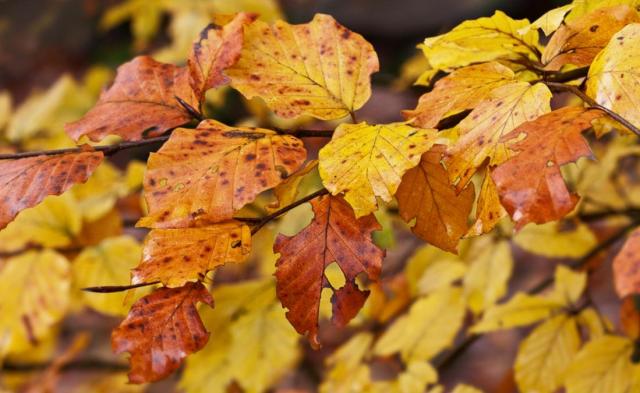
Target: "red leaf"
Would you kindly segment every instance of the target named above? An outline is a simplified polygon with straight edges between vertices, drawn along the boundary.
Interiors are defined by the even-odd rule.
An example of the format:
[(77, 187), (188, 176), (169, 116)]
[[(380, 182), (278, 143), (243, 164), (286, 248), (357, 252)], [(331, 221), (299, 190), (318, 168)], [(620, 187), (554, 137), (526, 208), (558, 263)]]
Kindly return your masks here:
[(213, 306), (213, 299), (208, 291), (199, 281), (177, 288), (161, 288), (137, 301), (132, 307), (127, 317), (112, 333), (112, 348), (116, 354), (130, 352), (131, 369), (128, 380), (133, 383), (140, 383), (156, 381), (165, 377), (178, 368), (186, 356), (203, 348), (210, 335), (205, 329), (196, 307), (197, 301)]

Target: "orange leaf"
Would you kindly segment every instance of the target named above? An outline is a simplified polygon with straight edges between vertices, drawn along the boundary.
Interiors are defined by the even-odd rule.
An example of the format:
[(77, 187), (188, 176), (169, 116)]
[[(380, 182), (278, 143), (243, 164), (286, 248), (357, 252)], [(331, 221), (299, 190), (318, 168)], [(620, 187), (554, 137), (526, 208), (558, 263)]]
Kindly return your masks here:
[(467, 236), (478, 236), (491, 231), (507, 213), (500, 203), (499, 196), (497, 192), (495, 183), (491, 177), (490, 168), (487, 168), (481, 187), (476, 206), (476, 220), (466, 235)]
[(209, 334), (205, 329), (196, 307), (197, 301), (213, 306), (213, 300), (209, 292), (199, 281), (177, 288), (161, 288), (142, 298), (133, 305), (127, 317), (112, 333), (112, 348), (116, 354), (130, 352), (131, 369), (128, 380), (133, 383), (153, 382), (164, 378), (179, 367), (183, 359), (189, 354), (199, 350), (208, 342)]
[[(315, 348), (320, 346), (317, 336), (320, 299), (323, 287), (330, 287), (334, 292), (332, 298), (334, 323), (342, 326), (355, 316), (364, 303), (369, 292), (358, 289), (355, 279), (358, 274), (365, 273), (371, 281), (376, 281), (379, 276), (384, 252), (374, 245), (371, 238), (371, 232), (381, 229), (374, 216), (370, 215), (356, 219), (353, 209), (342, 197), (324, 196), (311, 202), (315, 216), (311, 224), (293, 237), (278, 235), (274, 247), (274, 253), (281, 253), (276, 265), (277, 294), (283, 305), (287, 310), (287, 318), (300, 334), (306, 334)], [(338, 289), (332, 287), (324, 273), (325, 268), (333, 262), (337, 263), (346, 278), (345, 285)]]
[(640, 14), (634, 9), (626, 5), (620, 5), (613, 7), (602, 8), (572, 21), (560, 27), (552, 37), (543, 54), (542, 59), (546, 70), (559, 71), (565, 64), (571, 64), (578, 67), (588, 66), (596, 56), (607, 44), (612, 36), (628, 24), (640, 22)]
[(127, 140), (139, 140), (149, 136), (159, 135), (167, 130), (186, 123), (193, 117), (179, 102), (176, 96), (195, 109), (199, 109), (199, 103), (189, 84), (189, 76), (186, 68), (158, 62), (147, 56), (139, 56), (118, 68), (118, 73), (112, 86), (102, 94), (95, 106), (82, 119), (66, 125), (67, 132), (75, 141), (86, 134), (91, 140), (98, 141), (109, 135), (118, 135)]
[(146, 282), (161, 281), (165, 286), (176, 287), (184, 285), (189, 281), (195, 281), (202, 275), (215, 268), (228, 262), (243, 262), (248, 256), (251, 250), (251, 234), (248, 226), (237, 222), (228, 222), (208, 227), (175, 229), (155, 229), (149, 232), (145, 240), (143, 258), (141, 264), (133, 270), (132, 279), (132, 285)]
[(624, 333), (633, 340), (640, 338), (640, 297), (636, 295), (624, 297), (620, 310), (620, 315), (621, 327)]
[(229, 80), (223, 73), (224, 70), (234, 64), (239, 58), (243, 43), (243, 27), (254, 20), (255, 16), (245, 13), (238, 13), (229, 23), (223, 26), (211, 24), (202, 31), (198, 40), (194, 43), (187, 63), (190, 75), (190, 84), (196, 97), (202, 102), (206, 90), (227, 84)]
[(300, 139), (286, 135), (278, 135), (273, 131), (257, 128), (230, 127), (211, 119), (201, 123), (196, 130), (178, 128), (159, 151), (150, 155), (144, 183), (145, 196), (149, 207), (149, 215), (138, 222), (138, 226), (161, 228), (189, 227), (197, 224), (211, 224), (231, 219), (234, 212), (255, 199), (258, 194), (279, 184), (302, 165), (306, 157), (306, 151)]
[(635, 229), (629, 236), (624, 245), (613, 261), (614, 278), (616, 291), (620, 297), (625, 297), (634, 294), (640, 294), (640, 229)]
[[(592, 154), (587, 141), (581, 135), (583, 131), (591, 127), (591, 121), (602, 116), (602, 112), (578, 107), (564, 107), (523, 124), (501, 139), (508, 144), (510, 148), (518, 153), (509, 160), (497, 167), (492, 173), (502, 204), (515, 222), (517, 230), (530, 222), (541, 224), (560, 219), (573, 210), (579, 198), (568, 190), (561, 175), (560, 166), (575, 161), (581, 157), (590, 157)], [(524, 140), (516, 140), (524, 135)]]
[(396, 194), (401, 217), (408, 222), (415, 218), (416, 222), (412, 229), (415, 234), (424, 240), (444, 250), (455, 253), (459, 239), (468, 231), (467, 220), (472, 208), (474, 200), (474, 190), (473, 185), (468, 186), (458, 194), (454, 186), (450, 184), (447, 172), (441, 164), (441, 159), (446, 147), (441, 145), (435, 145), (431, 150), (423, 154), (419, 165), (406, 172)]
[(26, 158), (0, 161), (0, 229), (6, 227), (8, 223), (12, 221), (20, 211), (38, 204), (48, 195), (60, 195), (74, 184), (85, 182), (101, 162), (104, 156), (102, 152), (88, 151), (84, 152), (46, 156), (47, 155)]

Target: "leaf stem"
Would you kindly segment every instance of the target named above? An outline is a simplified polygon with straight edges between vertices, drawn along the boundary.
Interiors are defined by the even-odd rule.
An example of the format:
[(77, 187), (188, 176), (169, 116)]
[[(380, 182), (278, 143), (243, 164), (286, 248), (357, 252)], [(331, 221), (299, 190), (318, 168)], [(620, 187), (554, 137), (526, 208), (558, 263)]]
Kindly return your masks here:
[(330, 193), (326, 188), (323, 188), (298, 200), (262, 218), (251, 230), (252, 235), (256, 233), (265, 225), (272, 220), (285, 213), (309, 201), (321, 196)]

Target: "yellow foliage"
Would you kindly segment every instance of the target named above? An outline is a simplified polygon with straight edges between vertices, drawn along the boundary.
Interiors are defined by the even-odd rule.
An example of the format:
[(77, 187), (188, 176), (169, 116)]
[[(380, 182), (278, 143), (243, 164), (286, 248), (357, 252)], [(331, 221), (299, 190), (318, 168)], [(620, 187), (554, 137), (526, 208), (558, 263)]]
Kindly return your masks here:
[(409, 259), (405, 271), (412, 293), (416, 295), (424, 295), (442, 289), (449, 287), (453, 282), (462, 278), (467, 270), (466, 264), (460, 257), (430, 245), (426, 245), (419, 248)]
[(368, 367), (362, 362), (368, 354), (373, 340), (373, 334), (366, 332), (355, 335), (340, 347), (327, 359), (326, 363), (330, 370), (320, 386), (320, 393), (361, 393), (370, 382), (370, 375)]
[(513, 239), (515, 244), (526, 251), (539, 255), (552, 258), (578, 258), (588, 253), (597, 243), (597, 239), (587, 225), (581, 223), (577, 224), (572, 228), (564, 228), (562, 223), (552, 222), (541, 225), (530, 224), (524, 227)]
[(519, 326), (528, 325), (548, 317), (555, 311), (563, 307), (563, 303), (556, 300), (538, 296), (532, 296), (520, 292), (515, 295), (504, 304), (496, 305), (488, 309), (484, 314), (480, 322), (472, 327), (471, 331), (475, 333), (481, 333)]

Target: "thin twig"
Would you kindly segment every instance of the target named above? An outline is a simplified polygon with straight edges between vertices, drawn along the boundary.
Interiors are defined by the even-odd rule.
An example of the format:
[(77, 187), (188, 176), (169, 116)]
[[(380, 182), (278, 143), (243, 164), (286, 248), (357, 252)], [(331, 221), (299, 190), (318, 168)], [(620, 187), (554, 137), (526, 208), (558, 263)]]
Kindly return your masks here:
[(252, 235), (256, 233), (265, 225), (272, 220), (285, 213), (311, 200), (321, 196), (329, 193), (327, 189), (323, 188), (311, 194), (310, 194), (303, 198), (274, 212), (263, 218), (252, 228), (251, 233)]
[(154, 281), (152, 282), (148, 282), (129, 285), (121, 286), (104, 286), (88, 287), (82, 288), (83, 291), (97, 293), (112, 293), (125, 291), (131, 289), (153, 285), (161, 283), (158, 281)]
[[(93, 371), (97, 370), (104, 371), (120, 372), (129, 370), (129, 365), (125, 363), (108, 361), (100, 359), (88, 359), (84, 360), (78, 360), (67, 363), (61, 369), (65, 371), (72, 370), (82, 370)], [(4, 362), (1, 368), (3, 371), (20, 372), (29, 372), (43, 370), (47, 368), (51, 365), (51, 362), (25, 363), (20, 363)]]
[(545, 82), (547, 86), (557, 91), (564, 91), (572, 93), (581, 99), (591, 107), (602, 111), (637, 135), (640, 136), (640, 129), (639, 129), (627, 120), (615, 112), (599, 104), (576, 86), (568, 85), (562, 83), (552, 82)]

